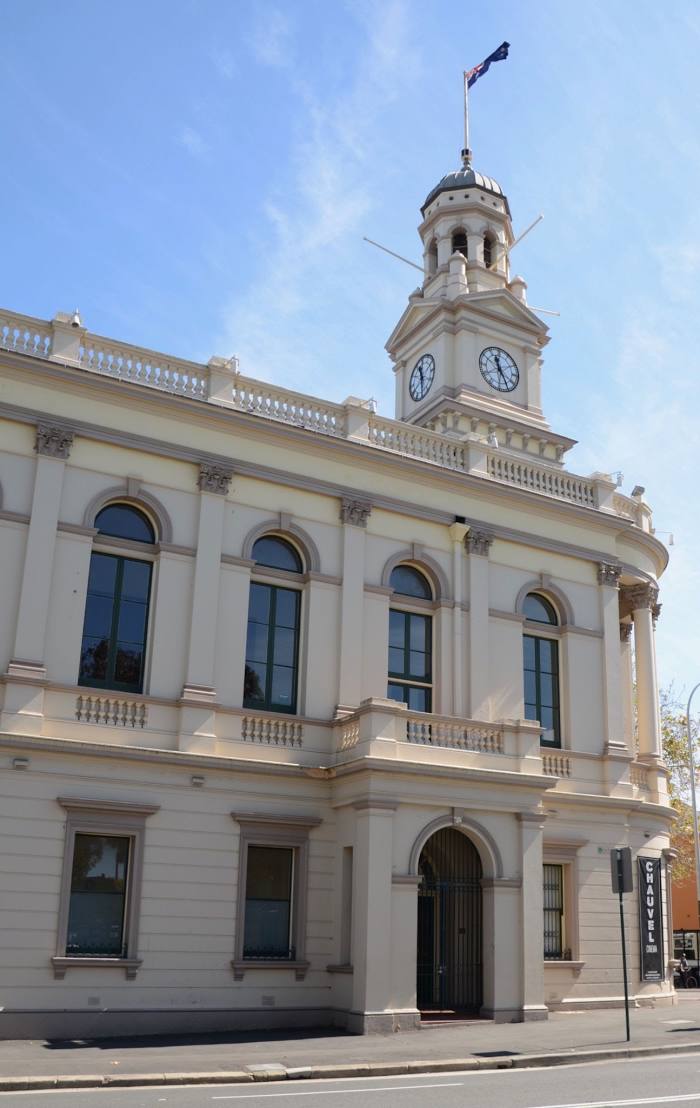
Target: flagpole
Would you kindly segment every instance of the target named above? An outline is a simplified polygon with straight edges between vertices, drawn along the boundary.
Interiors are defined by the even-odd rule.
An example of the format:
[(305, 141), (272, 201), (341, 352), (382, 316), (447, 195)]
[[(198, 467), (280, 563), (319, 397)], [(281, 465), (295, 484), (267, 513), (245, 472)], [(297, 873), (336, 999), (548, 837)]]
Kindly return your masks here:
[(468, 164), (471, 152), (469, 148), (469, 113), (468, 90), (468, 79), (466, 70), (463, 75), (464, 87), (464, 148), (462, 152), (463, 161)]

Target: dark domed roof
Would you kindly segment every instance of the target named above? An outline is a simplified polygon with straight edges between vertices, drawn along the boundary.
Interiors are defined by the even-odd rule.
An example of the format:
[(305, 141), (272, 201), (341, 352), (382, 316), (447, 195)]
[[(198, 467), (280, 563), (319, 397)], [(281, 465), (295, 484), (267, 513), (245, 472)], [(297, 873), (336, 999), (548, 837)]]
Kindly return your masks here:
[(476, 187), (495, 196), (502, 197), (509, 213), (508, 201), (500, 185), (492, 178), (483, 175), (474, 169), (471, 165), (467, 164), (460, 169), (447, 174), (439, 182), (429, 193), (421, 208), (423, 214), (436, 197), (446, 191), (457, 191), (472, 187)]

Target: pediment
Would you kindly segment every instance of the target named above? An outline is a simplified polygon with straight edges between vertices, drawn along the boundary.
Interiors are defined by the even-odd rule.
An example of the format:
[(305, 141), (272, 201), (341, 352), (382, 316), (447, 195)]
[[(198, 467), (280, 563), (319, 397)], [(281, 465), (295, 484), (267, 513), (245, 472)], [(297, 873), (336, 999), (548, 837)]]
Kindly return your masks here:
[(520, 301), (508, 289), (496, 289), (466, 294), (458, 298), (436, 297), (425, 300), (416, 296), (410, 301), (386, 343), (386, 348), (391, 354), (406, 340), (413, 337), (418, 330), (426, 326), (434, 327), (437, 319), (442, 313), (453, 319), (465, 312), (475, 315), (475, 320), (509, 322), (525, 330), (543, 344), (547, 342), (548, 329), (546, 324), (529, 308)]

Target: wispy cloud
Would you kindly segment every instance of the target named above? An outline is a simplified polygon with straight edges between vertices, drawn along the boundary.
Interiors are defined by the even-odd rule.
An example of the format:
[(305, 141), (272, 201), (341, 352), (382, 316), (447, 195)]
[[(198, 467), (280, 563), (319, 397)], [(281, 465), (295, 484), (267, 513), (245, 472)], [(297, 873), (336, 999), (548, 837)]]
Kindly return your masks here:
[(203, 158), (208, 152), (209, 148), (201, 134), (197, 130), (190, 126), (185, 125), (181, 129), (178, 136), (178, 142), (182, 146), (195, 158)]
[(290, 62), (293, 33), (293, 24), (288, 14), (281, 9), (272, 5), (265, 5), (259, 9), (256, 22), (249, 36), (248, 41), (251, 50), (256, 59), (262, 64), (274, 67), (286, 66)]
[(237, 63), (234, 54), (228, 48), (222, 47), (214, 47), (211, 52), (211, 60), (214, 67), (219, 76), (226, 80), (232, 80), (236, 74), (238, 69)]
[[(333, 352), (351, 340), (343, 326), (342, 307), (359, 295), (348, 275), (358, 268), (350, 262), (361, 246), (362, 224), (374, 205), (373, 170), (384, 162), (380, 155), (380, 113), (397, 98), (405, 82), (412, 79), (410, 62), (412, 54), (406, 8), (402, 0), (396, 0), (365, 14), (353, 8), (353, 15), (360, 20), (365, 39), (351, 79), (334, 99), (325, 94), (322, 101), (307, 85), (298, 82), (291, 84), (299, 105), (296, 123), (297, 142), (290, 179), (264, 199), (266, 261), (245, 296), (227, 311), (224, 343), (241, 353), (244, 373), (311, 390), (329, 392)], [(322, 318), (315, 305), (319, 289), (325, 306), (333, 292), (340, 310), (335, 319)]]
[(624, 471), (626, 489), (637, 483), (645, 485), (661, 540), (668, 543), (669, 531), (675, 535), (668, 568), (661, 582), (664, 611), (656, 632), (662, 682), (684, 687), (692, 680), (691, 670), (700, 668), (700, 627), (687, 619), (688, 605), (700, 595), (700, 566), (695, 555), (700, 541), (700, 523), (691, 503), (697, 499), (693, 491), (700, 462), (700, 440), (697, 433), (698, 419), (697, 384), (700, 379), (700, 357), (692, 340), (693, 321), (683, 318), (668, 301), (655, 305), (644, 298), (628, 310), (607, 396), (598, 398), (598, 419), (588, 428), (587, 443), (577, 448), (577, 467), (588, 470), (612, 461)]

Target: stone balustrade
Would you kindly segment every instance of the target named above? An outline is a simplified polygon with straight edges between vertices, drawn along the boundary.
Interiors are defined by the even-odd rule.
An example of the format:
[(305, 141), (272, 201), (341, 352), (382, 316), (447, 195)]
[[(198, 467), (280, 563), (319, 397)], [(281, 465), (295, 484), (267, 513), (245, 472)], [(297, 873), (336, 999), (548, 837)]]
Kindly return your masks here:
[(80, 346), (78, 362), (81, 368), (107, 376), (167, 392), (203, 400), (208, 400), (208, 368), (198, 364), (156, 353), (141, 348), (86, 334)]
[(240, 375), (237, 359), (212, 358), (206, 366), (89, 333), (77, 318), (60, 315), (49, 321), (0, 310), (0, 350), (65, 364), (114, 379), (221, 406), (335, 438), (343, 438), (449, 470), (525, 490), (587, 508), (609, 511), (648, 532), (652, 531), (650, 510), (641, 501), (618, 494), (607, 476), (598, 473), (589, 478), (569, 473), (557, 465), (531, 461), (505, 449), (495, 449), (469, 435), (463, 439), (376, 415), (369, 403), (335, 404)]
[(422, 715), (409, 715), (406, 724), (406, 738), (408, 742), (499, 755), (504, 754), (504, 740), (502, 728), (461, 720)]
[(263, 382), (243, 377), (237, 373), (232, 383), (232, 405), (241, 411), (275, 420), (305, 429), (337, 437), (345, 437), (345, 413), (343, 405), (336, 405), (291, 391), (271, 386)]
[(121, 698), (97, 695), (81, 695), (76, 698), (75, 717), (79, 722), (103, 724), (144, 729), (147, 725), (147, 705), (142, 701), (133, 701)]
[(566, 755), (558, 753), (542, 753), (542, 766), (544, 775), (565, 779), (570, 778), (572, 773), (572, 765), (570, 757)]
[(487, 475), (497, 481), (510, 484), (559, 499), (563, 499), (587, 507), (597, 507), (594, 481), (571, 474), (564, 471), (505, 455), (494, 450), (487, 453)]
[(303, 736), (303, 724), (294, 718), (277, 716), (266, 717), (255, 715), (243, 715), (241, 723), (241, 739), (245, 741), (271, 746), (301, 747)]

